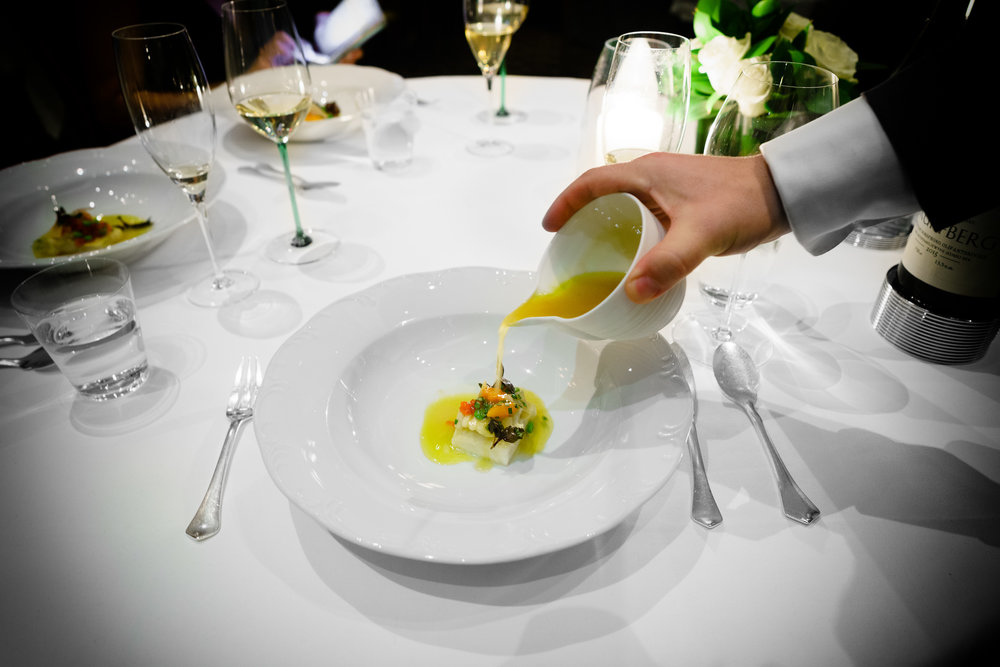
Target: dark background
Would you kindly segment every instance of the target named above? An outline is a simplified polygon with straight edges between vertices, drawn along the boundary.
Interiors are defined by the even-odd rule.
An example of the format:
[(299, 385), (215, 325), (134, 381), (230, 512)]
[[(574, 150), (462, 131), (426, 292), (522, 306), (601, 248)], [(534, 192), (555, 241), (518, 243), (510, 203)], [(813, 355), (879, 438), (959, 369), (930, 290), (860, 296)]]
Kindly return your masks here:
[[(222, 0), (59, 0), (18, 2), (21, 16), (14, 21), (9, 13), (0, 37), (0, 79), (6, 95), (3, 114), (5, 133), (0, 167), (78, 148), (104, 146), (133, 134), (119, 91), (110, 34), (115, 28), (135, 23), (160, 20), (186, 24), (212, 83), (224, 82), (219, 5)], [(514, 39), (506, 61), (509, 75), (589, 77), (604, 40), (632, 30), (660, 30), (693, 36), (690, 18), (697, 0), (534, 0), (527, 19)], [(380, 0), (389, 20), (388, 26), (365, 45), (361, 64), (378, 66), (408, 77), (446, 74), (479, 75), (465, 38), (460, 0)], [(883, 65), (882, 69), (868, 71), (861, 81), (862, 89), (879, 81), (900, 61), (938, 0), (786, 0), (787, 4), (814, 20), (817, 27), (841, 36), (868, 62)], [(316, 11), (332, 9), (340, 0), (288, 0), (303, 38), (311, 38)]]

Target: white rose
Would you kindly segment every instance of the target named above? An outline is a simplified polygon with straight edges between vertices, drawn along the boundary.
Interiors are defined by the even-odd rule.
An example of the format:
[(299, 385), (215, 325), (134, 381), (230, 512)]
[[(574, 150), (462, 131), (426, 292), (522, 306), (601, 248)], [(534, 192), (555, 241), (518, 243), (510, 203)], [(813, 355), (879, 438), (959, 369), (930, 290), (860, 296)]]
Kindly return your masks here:
[(782, 26), (779, 31), (779, 36), (789, 41), (793, 41), (800, 33), (811, 25), (811, 20), (794, 12), (791, 12)]
[[(751, 75), (740, 76), (739, 83), (734, 88), (731, 93), (738, 103), (741, 115), (748, 117), (756, 117), (765, 113), (766, 109), (765, 105), (771, 93), (772, 79), (769, 68), (764, 67), (750, 69)], [(767, 62), (767, 58), (763, 56), (757, 56), (743, 61), (742, 65)]]
[(698, 53), (698, 59), (700, 63), (700, 71), (706, 74), (714, 90), (720, 93), (727, 94), (735, 82), (739, 72), (742, 57), (749, 50), (751, 36), (748, 32), (742, 40), (726, 36), (716, 36), (701, 48)]
[(849, 46), (838, 37), (830, 33), (814, 29), (810, 29), (806, 39), (805, 52), (813, 57), (818, 65), (831, 71), (843, 80), (854, 82), (858, 56)]

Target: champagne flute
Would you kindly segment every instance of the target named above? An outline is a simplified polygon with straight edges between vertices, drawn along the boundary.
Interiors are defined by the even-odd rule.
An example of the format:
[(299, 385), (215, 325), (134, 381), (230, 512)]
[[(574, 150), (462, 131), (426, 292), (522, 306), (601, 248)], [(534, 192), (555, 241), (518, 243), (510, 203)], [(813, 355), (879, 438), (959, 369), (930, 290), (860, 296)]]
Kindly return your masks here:
[(112, 34), (118, 73), (123, 94), (133, 125), (142, 145), (165, 174), (185, 192), (192, 204), (206, 245), (213, 272), (211, 276), (194, 284), (188, 291), (190, 301), (199, 306), (216, 307), (244, 298), (256, 290), (260, 282), (255, 276), (239, 270), (220, 270), (208, 231), (205, 197), (209, 174), (213, 163), (216, 138), (216, 122), (209, 98), (209, 90), (203, 68), (185, 26), (173, 23), (153, 23), (128, 26), (115, 30)]
[(599, 123), (605, 164), (629, 161), (650, 152), (672, 152), (679, 149), (684, 134), (690, 102), (691, 76), (691, 41), (681, 35), (659, 32), (633, 32), (621, 35), (617, 41), (606, 84)]
[(316, 261), (330, 254), (339, 245), (339, 240), (323, 231), (304, 230), (301, 223), (288, 157), (288, 140), (306, 116), (311, 100), (311, 81), (302, 45), (289, 10), (284, 0), (235, 0), (222, 5), (222, 24), (227, 84), (230, 99), (239, 114), (253, 130), (275, 143), (282, 160), (295, 228), (294, 235), (283, 234), (267, 244), (264, 254), (274, 261), (287, 264), (301, 264)]
[[(839, 103), (838, 78), (832, 72), (810, 64), (779, 61), (745, 63), (708, 133), (705, 154), (728, 156), (745, 156), (757, 154), (761, 144), (803, 125), (836, 108)], [(679, 321), (674, 330), (675, 338), (695, 358), (710, 366), (715, 347), (724, 342), (737, 339), (758, 364), (766, 362), (773, 348), (766, 332), (752, 325), (748, 317), (737, 317), (735, 309), (749, 310), (756, 296), (745, 288), (748, 264), (755, 259), (752, 255), (773, 252), (768, 247), (761, 247), (739, 255), (724, 291), (715, 290), (710, 296), (714, 302), (725, 304), (720, 317), (717, 309), (693, 314)], [(711, 258), (706, 262), (722, 262), (728, 258)]]
[[(473, 54), (486, 81), (488, 95), (492, 90), (492, 81), (505, 57), (515, 30), (521, 25), (528, 11), (528, 6), (526, 2), (463, 0), (465, 35)], [(493, 138), (483, 138), (475, 141), (466, 148), (475, 155), (496, 156), (507, 154), (513, 150), (513, 146), (508, 142)], [(495, 114), (488, 113), (491, 123), (495, 123)]]

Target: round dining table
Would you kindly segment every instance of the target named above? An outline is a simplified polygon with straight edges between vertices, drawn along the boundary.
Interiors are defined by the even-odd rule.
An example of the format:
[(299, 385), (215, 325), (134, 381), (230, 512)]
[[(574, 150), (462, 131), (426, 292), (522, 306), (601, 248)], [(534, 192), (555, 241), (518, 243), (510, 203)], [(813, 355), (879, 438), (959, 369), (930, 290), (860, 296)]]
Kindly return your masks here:
[[(284, 432), (258, 423), (243, 430), (229, 476), (220, 533), (198, 542), (184, 532), (207, 487), (227, 429), (226, 402), (240, 358), (255, 354), (266, 368), (265, 391), (278, 362), (286, 378), (294, 364), (310, 390), (329, 393), (349, 384), (374, 400), (362, 361), (329, 378), (308, 356), (338, 357), (343, 333), (362, 327), (342, 304), (378, 298), (380, 285), (403, 285), (456, 271), (533, 272), (552, 237), (539, 224), (551, 200), (594, 160), (586, 137), (587, 79), (509, 76), (507, 107), (524, 113), (524, 121), (489, 126), (478, 115), (490, 103), (481, 76), (437, 76), (404, 80), (417, 97), (414, 160), (407, 169), (385, 172), (372, 167), (360, 128), (323, 141), (290, 143), (291, 170), (303, 178), (340, 185), (297, 192), (305, 226), (326, 229), (342, 241), (330, 258), (304, 265), (277, 264), (263, 256), (267, 240), (292, 226), (285, 183), (238, 169), (262, 162), (281, 168), (276, 148), (240, 122), (221, 89), (214, 92), (218, 131), (209, 226), (221, 265), (254, 273), (261, 285), (250, 298), (217, 309), (194, 306), (185, 298), (186, 287), (212, 270), (194, 217), (149, 251), (128, 260), (151, 369), (147, 383), (134, 395), (102, 403), (80, 397), (57, 370), (0, 369), (0, 663), (11, 665), (741, 665), (790, 666), (984, 664), (1000, 652), (1000, 345), (972, 364), (930, 364), (899, 350), (874, 331), (869, 318), (883, 280), (903, 252), (842, 245), (817, 258), (783, 238), (755, 309), (774, 349), (762, 367), (758, 406), (769, 434), (794, 479), (822, 513), (810, 526), (785, 518), (769, 461), (746, 415), (720, 391), (711, 369), (687, 349), (693, 382), (671, 395), (670, 416), (694, 414), (707, 474), (724, 521), (710, 530), (691, 520), (692, 466), (683, 436), (642, 425), (607, 447), (647, 448), (662, 471), (647, 494), (603, 516), (581, 497), (579, 523), (548, 541), (561, 527), (540, 525), (520, 551), (502, 543), (518, 526), (500, 526), (494, 560), (478, 536), (474, 559), (438, 558), (397, 534), (385, 535), (390, 547), (330, 527), (351, 506), (340, 504), (348, 486), (325, 485), (328, 509), (288, 491), (284, 470), (348, 445), (350, 426), (337, 425), (338, 438), (277, 454)], [(9, 304), (9, 293), (31, 270), (1, 267), (0, 335), (25, 331)], [(535, 468), (481, 470), (468, 463), (447, 467), (447, 474), (475, 479), (547, 471), (544, 449)], [(466, 146), (486, 136), (507, 140), (514, 149), (502, 156), (474, 156)], [(385, 330), (400, 339), (424, 317), (419, 300)], [(363, 409), (347, 400), (324, 403), (319, 419), (336, 423)], [(692, 275), (678, 320), (707, 306)], [(316, 316), (326, 314), (327, 346), (301, 336)], [(447, 511), (413, 505), (414, 524), (433, 523)], [(673, 323), (658, 335), (662, 349), (676, 350)], [(405, 384), (412, 361), (400, 364), (398, 383)], [(419, 449), (417, 429), (411, 440), (389, 445)], [(6, 345), (0, 356), (16, 356), (26, 349)], [(134, 137), (107, 150), (137, 147)], [(485, 354), (484, 380), (495, 358)]]

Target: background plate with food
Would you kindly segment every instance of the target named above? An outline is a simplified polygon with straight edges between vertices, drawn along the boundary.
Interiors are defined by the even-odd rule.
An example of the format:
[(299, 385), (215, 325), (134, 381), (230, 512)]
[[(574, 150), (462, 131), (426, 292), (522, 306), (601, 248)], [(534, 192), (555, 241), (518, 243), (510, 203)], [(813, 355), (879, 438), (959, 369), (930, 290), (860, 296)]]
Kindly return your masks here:
[[(105, 148), (78, 150), (11, 167), (0, 172), (0, 269), (43, 267), (85, 257), (103, 256), (128, 261), (148, 252), (195, 214), (186, 196), (157, 166), (138, 143), (129, 142)], [(140, 235), (125, 234), (123, 240), (112, 242), (118, 235), (107, 236), (108, 245), (90, 242), (81, 244), (78, 252), (50, 257), (38, 257), (32, 249), (36, 241), (51, 230), (57, 219), (56, 205), (70, 214), (82, 209), (95, 218), (106, 216), (151, 222)], [(208, 199), (212, 199), (222, 180), (220, 167), (216, 166), (210, 180)]]
[(360, 129), (360, 116), (355, 99), (356, 93), (369, 87), (374, 90), (376, 99), (391, 99), (404, 90), (405, 84), (401, 76), (376, 67), (354, 65), (332, 64), (310, 66), (314, 103), (306, 120), (302, 122), (289, 140), (293, 142), (313, 142), (341, 136)]

